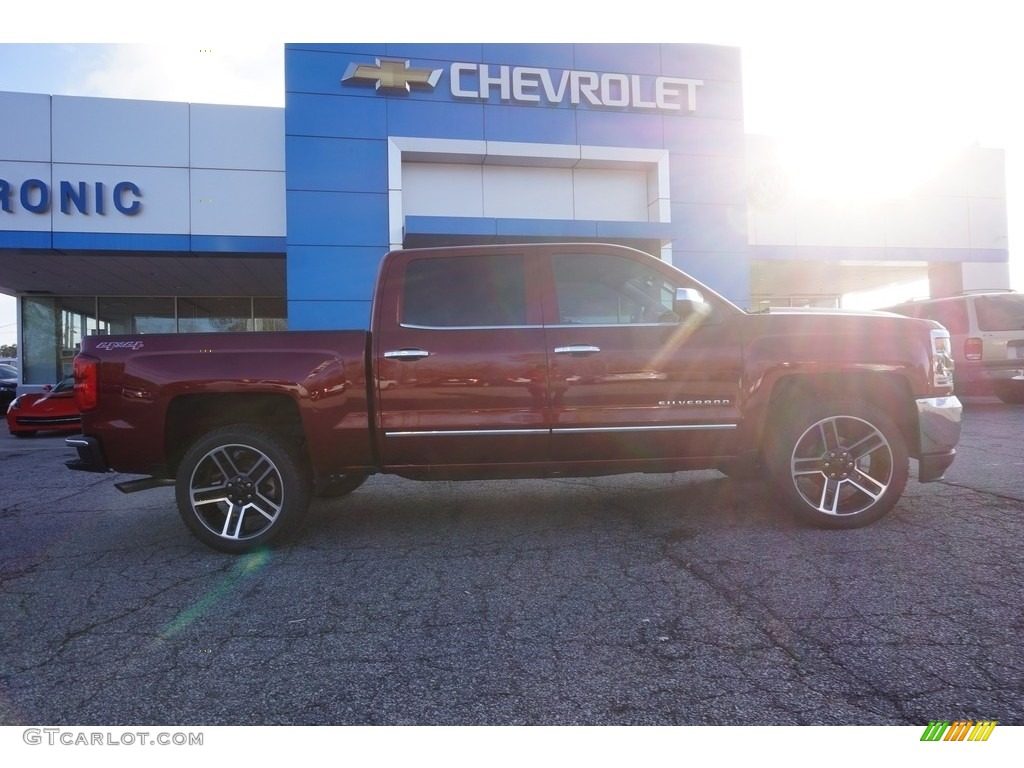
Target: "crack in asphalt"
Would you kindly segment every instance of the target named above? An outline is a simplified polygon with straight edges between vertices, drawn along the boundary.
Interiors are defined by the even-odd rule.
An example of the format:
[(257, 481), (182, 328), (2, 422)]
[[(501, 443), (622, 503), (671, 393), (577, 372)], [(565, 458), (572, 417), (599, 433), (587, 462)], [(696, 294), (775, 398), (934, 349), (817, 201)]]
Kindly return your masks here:
[(870, 529), (837, 533), (803, 529), (775, 509), (764, 487), (707, 475), (590, 477), (518, 484), (416, 484), (375, 478), (342, 503), (317, 503), (295, 536), (274, 548), (272, 565), (248, 569), (236, 558), (207, 551), (180, 529), (169, 493), (123, 503), (101, 480), (59, 494), (59, 502), (24, 495), (0, 531), (5, 573), (0, 578), (0, 628), (7, 643), (0, 661), (1, 722), (267, 724), (918, 724), (923, 717), (990, 717), (1004, 723), (1023, 722), (1020, 596), (1020, 501), (954, 483), (914, 487), (890, 517)]
[(938, 482), (942, 485), (971, 491), (978, 494), (1002, 501), (1017, 502), (1024, 502), (1024, 496), (1016, 496), (997, 492), (957, 482), (946, 480), (942, 480)]

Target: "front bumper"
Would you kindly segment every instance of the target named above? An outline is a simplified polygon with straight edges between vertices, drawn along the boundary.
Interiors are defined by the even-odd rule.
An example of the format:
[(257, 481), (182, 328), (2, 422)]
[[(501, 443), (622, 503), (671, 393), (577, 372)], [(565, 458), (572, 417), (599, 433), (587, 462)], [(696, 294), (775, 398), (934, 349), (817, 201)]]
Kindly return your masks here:
[(942, 479), (945, 471), (952, 463), (956, 454), (955, 447), (960, 438), (962, 427), (962, 405), (956, 396), (924, 398), (917, 400), (919, 434), (918, 477), (920, 482), (932, 482)]
[(20, 427), (45, 429), (50, 427), (57, 428), (68, 427), (66, 428), (80, 427), (81, 421), (80, 416), (74, 415), (69, 416), (15, 416), (15, 424)]

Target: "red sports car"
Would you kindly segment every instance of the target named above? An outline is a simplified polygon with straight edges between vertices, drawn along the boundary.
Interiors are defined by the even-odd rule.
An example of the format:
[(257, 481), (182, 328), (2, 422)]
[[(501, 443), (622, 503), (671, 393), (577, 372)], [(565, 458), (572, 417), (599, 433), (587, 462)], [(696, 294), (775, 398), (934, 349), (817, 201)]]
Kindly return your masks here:
[(69, 376), (65, 378), (54, 387), (47, 387), (44, 392), (23, 394), (14, 399), (9, 406), (7, 412), (8, 427), (11, 434), (20, 437), (33, 436), (37, 431), (52, 430), (71, 432), (78, 432), (81, 428), (81, 415), (74, 398), (74, 378)]

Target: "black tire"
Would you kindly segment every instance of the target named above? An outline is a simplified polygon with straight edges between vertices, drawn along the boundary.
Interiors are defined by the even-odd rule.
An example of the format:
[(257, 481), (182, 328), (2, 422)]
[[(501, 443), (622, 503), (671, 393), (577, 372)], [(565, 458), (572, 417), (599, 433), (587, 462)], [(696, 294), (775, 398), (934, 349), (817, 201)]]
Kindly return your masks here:
[(179, 466), (176, 482), (176, 499), (179, 513), (188, 529), (207, 546), (223, 552), (242, 553), (266, 544), (279, 536), (295, 529), (308, 511), (312, 487), (310, 472), (295, 450), (291, 449), (277, 436), (251, 425), (234, 425), (210, 431), (190, 447)]
[(993, 390), (998, 398), (1003, 402), (1007, 404), (1024, 404), (1024, 381), (1006, 381), (993, 385)]
[(366, 474), (353, 474), (351, 475), (333, 475), (326, 478), (319, 483), (315, 495), (320, 498), (338, 498), (349, 495), (363, 485), (368, 478)]
[(767, 463), (771, 477), (780, 490), (789, 508), (803, 521), (819, 527), (835, 529), (849, 529), (869, 525), (884, 516), (897, 503), (905, 488), (909, 471), (908, 450), (902, 433), (884, 412), (859, 400), (842, 400), (813, 406), (788, 422), (776, 422), (768, 437)]

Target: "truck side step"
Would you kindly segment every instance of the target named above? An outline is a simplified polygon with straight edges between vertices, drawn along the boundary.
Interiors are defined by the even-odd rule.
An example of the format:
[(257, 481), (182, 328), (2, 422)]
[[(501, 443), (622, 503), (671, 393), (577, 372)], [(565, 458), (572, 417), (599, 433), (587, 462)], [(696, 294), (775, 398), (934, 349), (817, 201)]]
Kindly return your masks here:
[(175, 482), (172, 478), (164, 478), (148, 477), (114, 484), (116, 488), (123, 493), (128, 494), (160, 487), (173, 486)]

